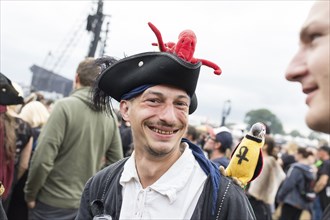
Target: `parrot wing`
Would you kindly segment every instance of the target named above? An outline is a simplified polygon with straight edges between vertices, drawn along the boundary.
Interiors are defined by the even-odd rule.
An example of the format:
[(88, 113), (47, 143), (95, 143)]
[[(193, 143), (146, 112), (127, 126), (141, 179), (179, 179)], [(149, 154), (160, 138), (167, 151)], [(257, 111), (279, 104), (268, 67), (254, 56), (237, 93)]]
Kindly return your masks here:
[(252, 178), (249, 182), (253, 181), (254, 179), (258, 177), (262, 170), (263, 166), (263, 158), (261, 148), (260, 151), (257, 164), (254, 174)]

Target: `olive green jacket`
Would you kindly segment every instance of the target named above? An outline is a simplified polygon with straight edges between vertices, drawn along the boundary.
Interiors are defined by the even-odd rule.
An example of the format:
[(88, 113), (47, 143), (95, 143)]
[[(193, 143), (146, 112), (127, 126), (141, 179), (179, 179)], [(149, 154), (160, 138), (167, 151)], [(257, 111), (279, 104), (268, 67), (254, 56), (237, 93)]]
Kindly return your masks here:
[(27, 182), (24, 189), (26, 201), (34, 201), (38, 200), (48, 205), (60, 208), (78, 208), (80, 203), (80, 198), (87, 180), (103, 167), (105, 158), (106, 165), (111, 164), (123, 158), (123, 154), (121, 140), (117, 121), (116, 117), (108, 116), (103, 113), (92, 110), (90, 100), (90, 87), (84, 87), (74, 91), (71, 96), (62, 99), (57, 101), (45, 126), (43, 127), (39, 137), (37, 146), (31, 161)]

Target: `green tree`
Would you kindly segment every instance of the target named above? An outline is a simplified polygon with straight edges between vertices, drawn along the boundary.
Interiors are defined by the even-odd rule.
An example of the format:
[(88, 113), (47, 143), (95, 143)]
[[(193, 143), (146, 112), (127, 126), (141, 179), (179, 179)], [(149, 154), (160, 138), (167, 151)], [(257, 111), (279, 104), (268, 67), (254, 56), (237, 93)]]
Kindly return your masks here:
[(301, 133), (297, 130), (293, 130), (288, 134), (291, 135), (293, 137), (303, 137), (303, 135), (301, 135)]
[(307, 137), (311, 140), (315, 139), (318, 140), (322, 139), (320, 138), (320, 134), (317, 132), (313, 131), (309, 133), (311, 134), (307, 135), (309, 136)]
[(250, 126), (251, 127), (254, 123), (259, 122), (261, 122), (265, 124), (269, 127), (271, 133), (274, 134), (284, 134), (284, 132), (283, 127), (281, 122), (277, 117), (276, 115), (275, 115), (270, 111), (266, 109), (258, 109), (256, 110), (252, 110), (246, 113), (244, 120), (244, 122)]

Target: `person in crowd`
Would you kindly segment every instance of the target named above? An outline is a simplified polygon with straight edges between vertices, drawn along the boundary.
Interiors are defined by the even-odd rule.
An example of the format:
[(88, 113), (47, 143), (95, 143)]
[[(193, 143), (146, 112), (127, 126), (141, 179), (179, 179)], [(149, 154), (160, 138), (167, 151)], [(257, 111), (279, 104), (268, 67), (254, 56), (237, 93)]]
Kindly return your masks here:
[[(302, 92), (307, 95), (306, 102), (309, 108), (305, 118), (306, 123), (311, 129), (328, 134), (330, 134), (330, 86), (329, 82), (330, 78), (330, 30), (330, 23), (329, 19), (330, 13), (330, 1), (316, 1), (313, 5), (305, 21), (302, 26), (300, 33), (300, 46), (298, 51), (289, 64), (285, 75), (286, 79), (293, 82), (299, 82), (302, 87)], [(330, 204), (323, 213), (323, 219), (330, 219)]]
[(265, 143), (262, 148), (263, 160), (263, 167), (262, 171), (257, 178), (248, 185), (247, 193), (250, 202), (254, 210), (257, 220), (272, 220), (272, 213), (275, 207), (275, 197), (280, 185), (286, 176), (282, 168), (275, 158), (277, 157), (273, 155), (273, 150), (275, 146), (275, 140), (269, 135), (265, 135)]
[(31, 164), (26, 184), (24, 189), (25, 195), (25, 199), (28, 203), (30, 219), (72, 219), (76, 216), (84, 186), (87, 180), (103, 167), (102, 160), (105, 156), (107, 165), (111, 164), (123, 158), (122, 146), (117, 121), (113, 116), (110, 117), (95, 109), (90, 100), (91, 87), (95, 79), (100, 72), (100, 68), (95, 62), (95, 58), (87, 58), (78, 65), (74, 83), (74, 91), (70, 96), (57, 101), (48, 119), (39, 136), (37, 146), (32, 157)]
[[(213, 135), (214, 134), (213, 127), (209, 125), (198, 125), (200, 126), (196, 126), (197, 131), (199, 134), (197, 141), (197, 145), (201, 147), (203, 150), (204, 148), (204, 146), (206, 142), (208, 136), (211, 134)], [(206, 153), (204, 149), (204, 152), (208, 159), (207, 151)]]
[(284, 151), (282, 155), (278, 159), (279, 164), (281, 165), (286, 174), (292, 164), (296, 162), (295, 160), (295, 156), (293, 156), (297, 153), (298, 145), (297, 143), (293, 141), (290, 141), (288, 142), (282, 146), (282, 150)]
[(23, 106), (33, 101), (37, 101), (43, 103), (41, 104), (45, 104), (46, 100), (44, 96), (41, 92), (37, 91), (36, 91), (33, 89), (32, 89), (30, 94), (25, 98)]
[[(7, 110), (6, 114), (10, 117), (15, 119), (16, 148), (15, 153), (14, 177), (9, 198), (7, 199), (8, 203), (6, 209), (7, 217), (12, 220), (18, 219), (22, 220), (27, 219), (27, 205), (24, 199), (24, 194), (23, 190), (27, 175), (30, 160), (32, 152), (33, 137), (32, 133), (32, 129), (30, 125), (25, 121), (19, 117), (18, 113), (21, 105), (7, 105)], [(23, 90), (17, 83), (11, 82), (18, 93), (19, 96), (23, 97)]]
[(320, 205), (321, 210), (321, 214), (330, 203), (330, 147), (324, 145), (319, 148), (317, 154), (322, 163), (318, 169), (317, 174), (317, 181), (313, 190), (317, 193)]
[(188, 117), (197, 109), (197, 99), (195, 91), (202, 62), (191, 63), (183, 50), (183, 54), (177, 55), (170, 52), (148, 52), (134, 55), (122, 59), (112, 65), (106, 65), (98, 79), (94, 96), (94, 104), (102, 109), (111, 109), (111, 98), (120, 102), (120, 110), (123, 118), (131, 124), (134, 147), (134, 151), (130, 157), (123, 160), (100, 171), (87, 182), (82, 196), (80, 208), (76, 219), (91, 219), (99, 217), (110, 219), (193, 219), (255, 219), (253, 211), (243, 190), (230, 179), (221, 175), (217, 166), (206, 158), (200, 147), (183, 138), (189, 123)]
[(312, 153), (308, 151), (303, 147), (299, 147), (295, 158), (297, 162), (291, 165), (288, 171), (286, 178), (281, 186), (278, 191), (277, 198), (278, 202), (282, 205), (280, 220), (299, 220), (303, 210), (308, 210), (311, 214), (312, 206), (312, 202), (306, 199), (302, 194), (306, 188), (307, 182), (315, 180), (316, 177), (314, 173), (310, 163), (309, 157)]
[(222, 166), (226, 169), (229, 163), (229, 158), (225, 155), (228, 155), (225, 153), (229, 150), (230, 152), (233, 143), (233, 139), (232, 135), (230, 131), (227, 127), (221, 127), (215, 132), (218, 132), (214, 135), (210, 134), (207, 138), (207, 140), (204, 146), (204, 150), (208, 153), (209, 157), (210, 160), (215, 163), (218, 167)]
[[(17, 134), (20, 128), (16, 123), (16, 118), (9, 114), (8, 113), (8, 107), (6, 106), (23, 104), (24, 101), (22, 95), (21, 97), (12, 84), (11, 80), (7, 78), (4, 74), (0, 73), (0, 219), (7, 219), (4, 207), (7, 208), (9, 204), (13, 184), (17, 178), (22, 175), (22, 169), (19, 170), (19, 174), (15, 170), (15, 165), (16, 155), (18, 135)], [(25, 148), (27, 143), (31, 140), (27, 136), (27, 141), (23, 143), (19, 147)], [(16, 164), (24, 166), (23, 159)]]
[(204, 136), (204, 134), (205, 132), (198, 129), (196, 126), (192, 125), (188, 125), (188, 127), (184, 136), (184, 138), (188, 139), (188, 140), (201, 148), (205, 156), (208, 158), (208, 154), (207, 153), (203, 148), (203, 146), (201, 140), (204, 137), (204, 139), (208, 136), (206, 135)]
[(133, 150), (132, 135), (130, 124), (123, 120), (121, 114), (119, 110), (116, 110), (115, 112), (117, 116), (119, 127), (122, 142), (124, 158), (130, 156)]
[(186, 132), (184, 136), (184, 138), (188, 139), (188, 140), (196, 145), (198, 145), (199, 132), (198, 131), (195, 126), (191, 125), (188, 125), (187, 131)]
[(55, 101), (51, 99), (49, 99), (45, 101), (44, 104), (49, 113), (51, 113), (52, 109), (54, 105)]
[(33, 146), (32, 150), (34, 151), (37, 145), (38, 138), (40, 134), (42, 128), (46, 123), (49, 117), (49, 112), (45, 106), (44, 104), (43, 104), (39, 101), (30, 101), (30, 102), (24, 105), (21, 110), (19, 114), (19, 117), (29, 123), (32, 128), (33, 140)]
[[(318, 173), (319, 169), (321, 166), (323, 162), (320, 159), (318, 155), (318, 148), (314, 147), (307, 147), (307, 151), (308, 150), (314, 154), (309, 158), (310, 160), (310, 164), (312, 164), (313, 171), (314, 173)], [(319, 197), (316, 193), (316, 197), (314, 201), (313, 200), (312, 215), (312, 219), (315, 220), (321, 220), (322, 215), (322, 211)], [(315, 182), (314, 184), (313, 188), (315, 186)], [(320, 141), (319, 144), (321, 143)], [(318, 180), (318, 175), (317, 178)]]

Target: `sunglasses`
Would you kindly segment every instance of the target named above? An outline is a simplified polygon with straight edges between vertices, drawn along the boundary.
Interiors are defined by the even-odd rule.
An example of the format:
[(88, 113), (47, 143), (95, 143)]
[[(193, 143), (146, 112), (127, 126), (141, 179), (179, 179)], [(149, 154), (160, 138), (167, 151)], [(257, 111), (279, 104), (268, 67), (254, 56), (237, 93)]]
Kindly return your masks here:
[(217, 141), (216, 139), (211, 137), (212, 136), (207, 136), (205, 139), (206, 141), (211, 140), (214, 142), (218, 142)]

